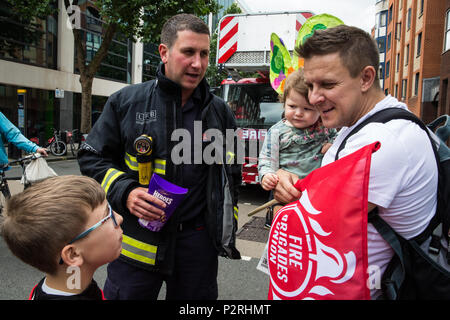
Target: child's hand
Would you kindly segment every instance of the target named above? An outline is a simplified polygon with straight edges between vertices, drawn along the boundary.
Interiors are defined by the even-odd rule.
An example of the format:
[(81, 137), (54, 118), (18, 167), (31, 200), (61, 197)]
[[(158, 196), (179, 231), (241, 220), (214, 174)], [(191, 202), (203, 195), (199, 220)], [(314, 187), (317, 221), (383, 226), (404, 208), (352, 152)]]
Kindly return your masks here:
[(321, 151), (322, 154), (325, 154), (332, 145), (331, 143), (325, 143), (322, 148)]
[(276, 174), (272, 173), (268, 173), (264, 175), (262, 181), (261, 180), (261, 185), (264, 190), (271, 190), (275, 188), (278, 182), (278, 177)]

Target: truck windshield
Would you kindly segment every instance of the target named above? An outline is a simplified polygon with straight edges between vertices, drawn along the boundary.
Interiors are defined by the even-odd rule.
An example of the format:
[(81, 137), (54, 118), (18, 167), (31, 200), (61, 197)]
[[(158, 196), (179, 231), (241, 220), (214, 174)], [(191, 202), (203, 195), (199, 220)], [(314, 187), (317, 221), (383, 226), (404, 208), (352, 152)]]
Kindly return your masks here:
[(223, 97), (230, 107), (235, 115), (238, 128), (252, 128), (267, 129), (280, 120), (283, 111), (282, 104), (278, 100), (278, 95), (272, 88), (269, 83), (260, 83), (256, 84), (225, 84), (223, 90)]

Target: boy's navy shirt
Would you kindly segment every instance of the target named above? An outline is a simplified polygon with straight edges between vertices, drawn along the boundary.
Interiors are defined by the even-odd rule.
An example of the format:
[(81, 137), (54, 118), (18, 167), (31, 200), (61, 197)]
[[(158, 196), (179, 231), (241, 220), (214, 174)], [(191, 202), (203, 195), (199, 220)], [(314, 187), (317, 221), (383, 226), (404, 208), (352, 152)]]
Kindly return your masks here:
[(95, 280), (93, 278), (91, 283), (82, 293), (74, 295), (66, 296), (50, 294), (45, 293), (42, 289), (45, 280), (45, 276), (32, 290), (29, 297), (29, 300), (105, 300), (102, 290), (98, 286)]

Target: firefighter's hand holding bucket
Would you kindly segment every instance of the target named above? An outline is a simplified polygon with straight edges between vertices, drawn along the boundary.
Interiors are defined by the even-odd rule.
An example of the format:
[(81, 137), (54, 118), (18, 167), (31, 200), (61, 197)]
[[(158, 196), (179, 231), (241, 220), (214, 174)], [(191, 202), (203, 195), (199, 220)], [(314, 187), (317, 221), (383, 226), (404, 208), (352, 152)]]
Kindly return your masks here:
[(165, 208), (166, 204), (161, 200), (150, 194), (148, 192), (147, 188), (139, 187), (132, 190), (129, 195), (126, 204), (128, 209), (130, 213), (134, 215), (140, 219), (144, 219), (150, 221), (157, 220), (161, 219), (164, 215), (164, 211), (159, 208)]
[(151, 231), (156, 232), (160, 231), (175, 210), (182, 201), (187, 193), (188, 189), (181, 187), (170, 182), (166, 180), (154, 173), (151, 178), (149, 186), (147, 191), (149, 195), (158, 200), (164, 202), (165, 205), (164, 208), (161, 207), (164, 213), (159, 219), (148, 220), (146, 219), (138, 219), (139, 224), (144, 227)]

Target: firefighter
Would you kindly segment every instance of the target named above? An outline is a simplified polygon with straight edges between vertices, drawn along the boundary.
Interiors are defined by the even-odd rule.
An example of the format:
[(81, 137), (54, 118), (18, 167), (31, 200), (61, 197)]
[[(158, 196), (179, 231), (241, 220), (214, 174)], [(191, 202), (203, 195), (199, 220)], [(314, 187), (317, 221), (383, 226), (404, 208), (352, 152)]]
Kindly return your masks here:
[[(235, 233), (237, 229), (237, 212), (238, 190), (241, 180), (240, 165), (226, 163), (226, 155), (234, 150), (227, 150), (224, 142), (223, 159), (210, 164), (194, 161), (199, 144), (206, 148), (205, 133), (206, 129), (218, 129), (225, 135), (225, 129), (237, 130), (234, 118), (225, 102), (211, 93), (204, 77), (208, 64), (210, 41), (208, 26), (200, 19), (190, 14), (179, 14), (169, 19), (163, 26), (159, 51), (162, 62), (157, 71), (157, 79), (140, 84), (128, 86), (110, 96), (102, 114), (92, 129), (78, 157), (81, 173), (94, 178), (101, 183), (114, 210), (123, 216), (123, 247), (120, 257), (108, 265), (104, 291), (106, 299), (157, 299), (162, 283), (166, 282), (166, 299), (218, 299), (217, 285), (218, 255), (240, 260), (240, 254), (235, 245)], [(160, 232), (153, 232), (139, 225), (138, 219), (154, 220), (162, 218), (164, 203), (147, 192), (149, 178), (154, 172), (170, 182), (190, 190)], [(190, 161), (179, 162), (175, 146), (181, 142), (174, 141), (173, 134), (177, 128), (189, 133)], [(201, 134), (193, 134), (198, 125), (202, 128)]]

